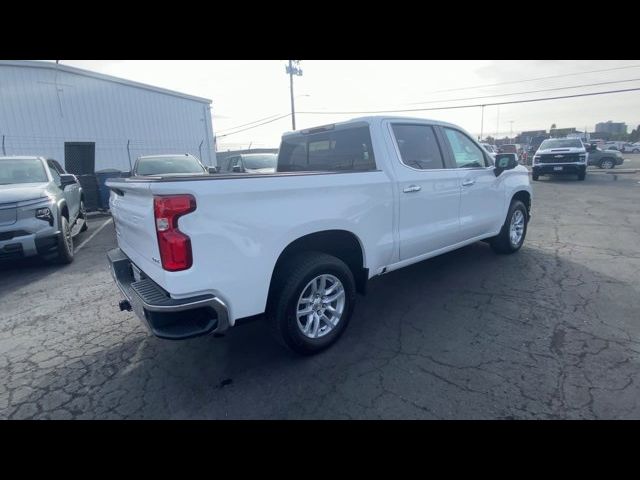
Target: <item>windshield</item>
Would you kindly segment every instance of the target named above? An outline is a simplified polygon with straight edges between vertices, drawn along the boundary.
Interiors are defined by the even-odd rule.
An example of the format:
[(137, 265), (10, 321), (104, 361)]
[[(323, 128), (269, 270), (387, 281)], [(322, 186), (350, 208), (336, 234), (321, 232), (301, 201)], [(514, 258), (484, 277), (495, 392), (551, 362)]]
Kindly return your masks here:
[(578, 139), (549, 139), (542, 142), (540, 149), (546, 150), (544, 149), (567, 148), (583, 148), (582, 142)]
[(136, 169), (137, 175), (150, 175), (173, 174), (204, 173), (204, 169), (196, 158), (189, 156), (176, 156), (174, 157), (153, 157), (139, 158)]
[(243, 161), (244, 167), (250, 169), (276, 168), (277, 155), (273, 154), (267, 154), (265, 155), (258, 155), (244, 156)]
[(48, 182), (49, 180), (45, 171), (42, 161), (38, 159), (0, 159), (0, 185), (36, 183)]

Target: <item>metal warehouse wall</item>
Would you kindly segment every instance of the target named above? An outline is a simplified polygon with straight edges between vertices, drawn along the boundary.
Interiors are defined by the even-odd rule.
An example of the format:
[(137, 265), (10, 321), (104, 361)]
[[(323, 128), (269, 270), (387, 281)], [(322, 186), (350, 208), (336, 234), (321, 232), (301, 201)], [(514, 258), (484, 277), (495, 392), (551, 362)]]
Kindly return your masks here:
[[(13, 155), (40, 155), (57, 159), (64, 164), (64, 142), (95, 142), (95, 171), (112, 168), (124, 171), (130, 170), (128, 144), (132, 163), (138, 155), (182, 153), (192, 153), (208, 165), (216, 165), (209, 101), (189, 98), (72, 72), (47, 62), (0, 62), (0, 141), (4, 141), (4, 148), (0, 147), (0, 154)], [(33, 64), (44, 64), (47, 68), (38, 67)]]

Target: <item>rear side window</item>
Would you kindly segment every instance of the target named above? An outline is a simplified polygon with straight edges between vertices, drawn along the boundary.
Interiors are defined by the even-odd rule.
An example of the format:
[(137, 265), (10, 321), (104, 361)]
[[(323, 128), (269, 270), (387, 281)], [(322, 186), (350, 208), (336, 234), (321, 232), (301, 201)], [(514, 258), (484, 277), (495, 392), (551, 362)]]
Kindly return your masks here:
[(362, 126), (332, 131), (328, 131), (307, 135), (293, 136), (283, 139), (278, 156), (277, 172), (305, 171), (367, 171), (376, 169), (371, 139), (368, 126)]
[(432, 126), (424, 125), (394, 124), (392, 128), (401, 155), (401, 159), (404, 164), (410, 167), (422, 170), (435, 169), (444, 169), (443, 158)]

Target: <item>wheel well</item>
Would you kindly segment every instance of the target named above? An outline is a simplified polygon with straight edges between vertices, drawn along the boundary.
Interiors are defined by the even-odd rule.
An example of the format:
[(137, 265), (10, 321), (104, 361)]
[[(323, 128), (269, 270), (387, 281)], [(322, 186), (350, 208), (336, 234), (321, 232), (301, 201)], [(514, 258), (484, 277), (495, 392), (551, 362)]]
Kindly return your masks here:
[(344, 261), (353, 273), (356, 284), (356, 290), (360, 293), (365, 293), (368, 276), (368, 269), (364, 268), (364, 257), (362, 248), (358, 239), (353, 233), (342, 230), (330, 230), (309, 234), (299, 238), (288, 245), (282, 252), (278, 258), (275, 265), (271, 281), (270, 292), (274, 285), (274, 280), (278, 277), (279, 270), (287, 259), (296, 254), (305, 251), (316, 251), (326, 253), (336, 257)]
[(523, 190), (515, 193), (513, 197), (512, 196), (512, 201), (514, 200), (518, 200), (522, 201), (525, 205), (527, 210), (528, 217), (530, 217), (531, 199), (529, 192)]

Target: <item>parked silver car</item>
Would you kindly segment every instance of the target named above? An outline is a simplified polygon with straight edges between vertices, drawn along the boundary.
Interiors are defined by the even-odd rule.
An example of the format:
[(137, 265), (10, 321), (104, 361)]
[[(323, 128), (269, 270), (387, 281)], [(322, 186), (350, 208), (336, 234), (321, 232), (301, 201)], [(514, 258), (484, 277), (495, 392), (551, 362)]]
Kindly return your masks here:
[(12, 157), (0, 157), (0, 260), (10, 260), (39, 255), (48, 259), (55, 258), (61, 263), (69, 263), (73, 261), (74, 252), (73, 237), (87, 228), (83, 191), (75, 175), (67, 174), (56, 160), (33, 156), (14, 156)]

